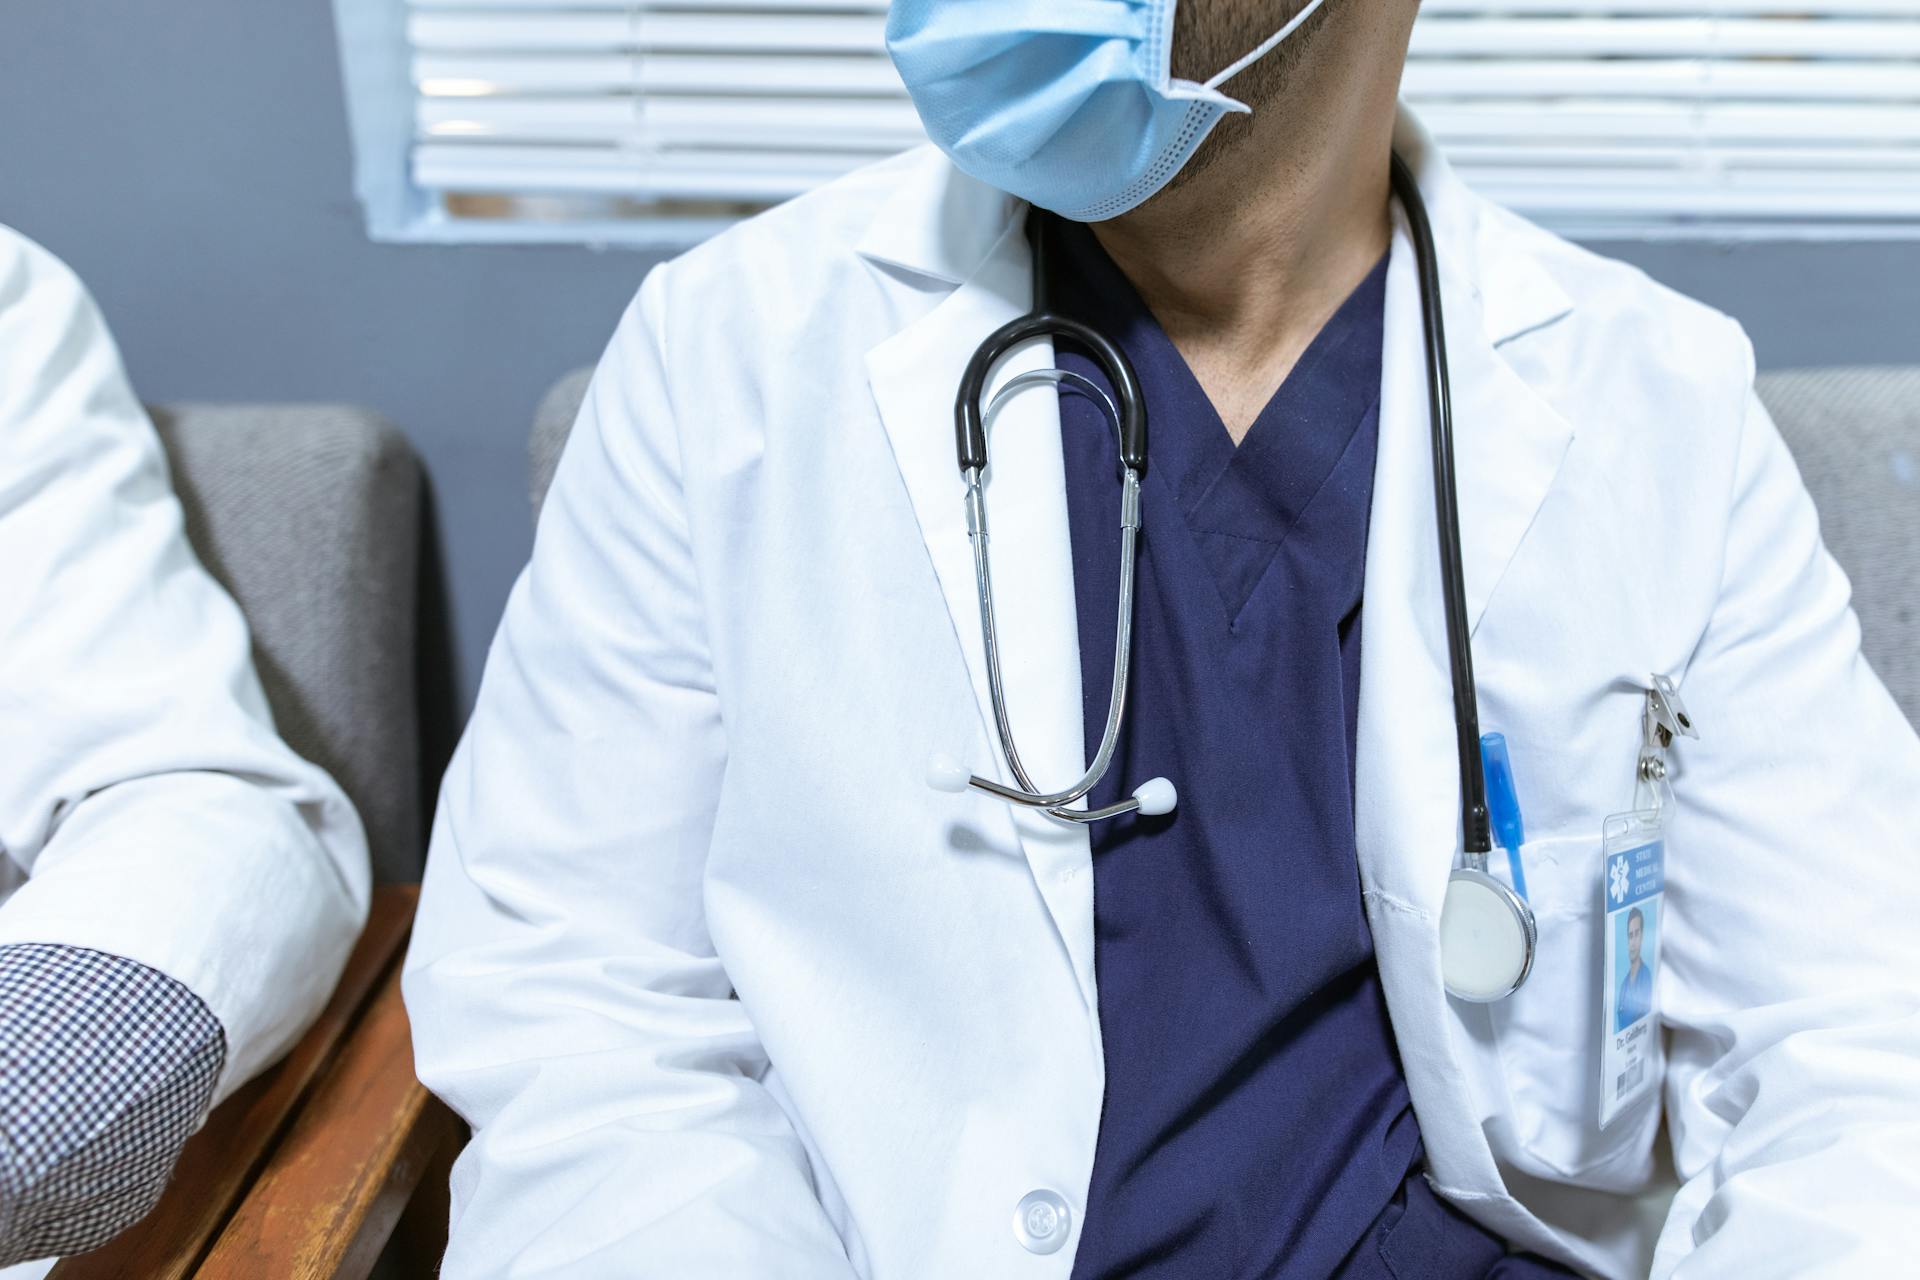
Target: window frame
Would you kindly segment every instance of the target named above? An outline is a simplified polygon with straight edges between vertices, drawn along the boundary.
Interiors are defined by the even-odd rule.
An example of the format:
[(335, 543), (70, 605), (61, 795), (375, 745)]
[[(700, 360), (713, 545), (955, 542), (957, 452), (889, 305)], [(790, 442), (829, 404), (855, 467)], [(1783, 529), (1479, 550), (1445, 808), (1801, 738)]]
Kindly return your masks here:
[[(406, 0), (333, 0), (345, 101), (353, 150), (353, 185), (370, 239), (382, 243), (566, 245), (672, 252), (688, 248), (734, 224), (734, 217), (672, 215), (576, 219), (464, 218), (448, 214), (435, 193), (417, 186), (411, 175), (416, 102)], [(1838, 213), (1826, 217), (1742, 218), (1672, 213), (1662, 215), (1526, 214), (1549, 230), (1573, 240), (1710, 243), (1920, 240), (1920, 211), (1911, 219), (1876, 220)]]

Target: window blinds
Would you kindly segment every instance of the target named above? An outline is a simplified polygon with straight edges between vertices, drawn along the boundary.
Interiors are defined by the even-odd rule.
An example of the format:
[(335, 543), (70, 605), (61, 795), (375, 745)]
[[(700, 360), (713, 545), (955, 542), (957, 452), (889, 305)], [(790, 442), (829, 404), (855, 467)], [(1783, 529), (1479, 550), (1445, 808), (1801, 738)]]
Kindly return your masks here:
[[(1424, 0), (1402, 89), (1466, 177), (1489, 195), (1555, 225), (1920, 225), (1920, 0)], [(449, 218), (643, 220), (689, 209), (728, 216), (783, 199), (923, 138), (915, 115), (884, 53), (885, 0), (410, 0), (407, 17), (414, 116), (409, 166), (413, 183)]]

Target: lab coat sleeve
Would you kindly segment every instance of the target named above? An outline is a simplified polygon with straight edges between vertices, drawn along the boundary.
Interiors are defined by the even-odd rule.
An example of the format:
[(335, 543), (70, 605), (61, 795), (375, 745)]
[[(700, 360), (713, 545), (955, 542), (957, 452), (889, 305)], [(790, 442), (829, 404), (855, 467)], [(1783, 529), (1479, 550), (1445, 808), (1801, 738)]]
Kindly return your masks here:
[(350, 804), (325, 772), (297, 758), (278, 738), (251, 660), (248, 630), (235, 604), (194, 559), (158, 438), (129, 387), (103, 322), (78, 280), (47, 252), (0, 227), (0, 710), (0, 890), (14, 889), (0, 906), (0, 943), (54, 943), (118, 954), (172, 977), (199, 997), (221, 1023), (229, 1049), (215, 1097), (221, 1097), (287, 1049), (325, 1001), (364, 918), (370, 887), (364, 835)]
[(1670, 1056), (1665, 1102), (1681, 1185), (1655, 1256), (1656, 1278), (1909, 1275), (1920, 1242), (1920, 857), (1920, 742), (1860, 653), (1848, 582), (1821, 543), (1815, 510), (1780, 435), (1756, 397), (1749, 402), (1733, 485), (1720, 598), (1681, 689), (1702, 738), (1676, 745), (1678, 811), (1668, 844), (1668, 930), (1660, 979)]
[[(531, 563), (514, 589), (489, 660), (475, 712), (443, 784), (405, 985), (420, 1077), (475, 1130), (454, 1168), (447, 1276), (752, 1277), (846, 1279), (853, 1270), (817, 1196), (805, 1147), (763, 1080), (768, 1059), (709, 939), (702, 904), (704, 871), (726, 767), (726, 746), (682, 490), (677, 428), (659, 347), (666, 334), (657, 272), (624, 318), (592, 383), (545, 506)], [(698, 431), (697, 406), (687, 406), (685, 431)]]

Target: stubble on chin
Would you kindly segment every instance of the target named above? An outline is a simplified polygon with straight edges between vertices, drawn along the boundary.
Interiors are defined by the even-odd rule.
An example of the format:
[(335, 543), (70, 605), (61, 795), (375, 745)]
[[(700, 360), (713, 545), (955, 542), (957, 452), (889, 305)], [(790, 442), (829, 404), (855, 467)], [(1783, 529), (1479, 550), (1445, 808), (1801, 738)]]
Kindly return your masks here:
[[(1232, 158), (1253, 132), (1253, 114), (1284, 108), (1287, 90), (1295, 68), (1308, 54), (1331, 14), (1344, 0), (1328, 0), (1278, 47), (1221, 86), (1222, 91), (1251, 107), (1252, 113), (1233, 113), (1222, 118), (1190, 158), (1154, 198), (1180, 190)], [(1205, 80), (1239, 59), (1299, 13), (1309, 0), (1290, 0), (1277, 8), (1268, 0), (1184, 0), (1176, 5), (1171, 52), (1171, 74), (1180, 79)]]

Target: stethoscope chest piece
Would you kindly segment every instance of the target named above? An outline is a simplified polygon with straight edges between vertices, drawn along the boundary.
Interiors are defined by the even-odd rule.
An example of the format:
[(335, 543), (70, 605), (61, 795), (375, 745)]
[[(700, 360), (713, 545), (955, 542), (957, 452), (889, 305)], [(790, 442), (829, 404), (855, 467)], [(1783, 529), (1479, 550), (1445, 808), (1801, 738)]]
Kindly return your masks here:
[(1453, 871), (1448, 882), (1440, 924), (1441, 971), (1446, 991), (1455, 998), (1474, 1003), (1493, 1003), (1516, 991), (1529, 975), (1536, 951), (1537, 933), (1533, 912), (1514, 890), (1485, 871), (1461, 867)]

